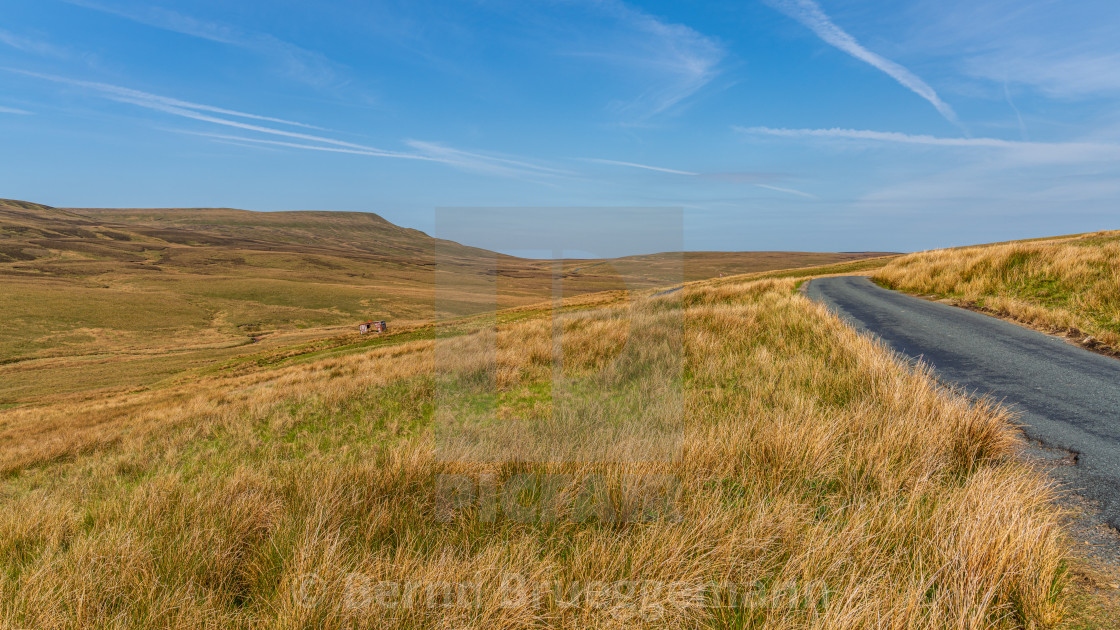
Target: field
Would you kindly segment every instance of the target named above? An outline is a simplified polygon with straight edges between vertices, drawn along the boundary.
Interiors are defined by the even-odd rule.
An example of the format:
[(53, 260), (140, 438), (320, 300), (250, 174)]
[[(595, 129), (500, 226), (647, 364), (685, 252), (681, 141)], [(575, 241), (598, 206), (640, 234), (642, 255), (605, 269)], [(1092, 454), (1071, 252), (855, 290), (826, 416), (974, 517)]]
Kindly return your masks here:
[(1120, 232), (1113, 231), (1048, 239), (923, 252), (900, 257), (876, 272), (872, 278), (889, 288), (930, 295), (1013, 319), (1049, 332), (1066, 335), (1074, 341), (1097, 350), (1115, 353), (1120, 351)]
[(14, 627), (492, 627), (1013, 628), (1046, 626), (1063, 619), (1069, 551), (1045, 479), (1014, 462), (1014, 431), (1004, 410), (946, 390), (796, 293), (797, 279), (755, 275), (693, 283), (672, 294), (614, 291), (567, 298), (557, 311), (543, 304), (445, 322), (362, 345), (342, 344), (240, 363), (224, 371), (148, 391), (0, 412), (4, 503), (0, 504), (0, 615)]
[(185, 374), (265, 350), (274, 350), (353, 333), (358, 322), (371, 318), (390, 320), (393, 329), (411, 328), (438, 320), (539, 302), (554, 296), (553, 277), (561, 277), (564, 296), (607, 290), (637, 290), (714, 276), (862, 259), (872, 254), (829, 254), (786, 252), (690, 252), (609, 260), (545, 261), (520, 259), (432, 238), (368, 213), (314, 212), (261, 213), (227, 209), (130, 210), (52, 208), (34, 203), (0, 200), (0, 308), (6, 323), (0, 330), (0, 407), (164, 386)]
[[(370, 215), (339, 213), (250, 213), (234, 210), (64, 210), (11, 201), (0, 207), (0, 279), (10, 326), (3, 329), (0, 401), (0, 615), (6, 627), (305, 628), (1009, 628), (1083, 627), (1099, 610), (1076, 586), (1079, 561), (1049, 479), (1019, 459), (1020, 436), (1005, 408), (948, 389), (798, 293), (803, 279), (832, 274), (872, 274), (880, 282), (993, 310), (996, 303), (1068, 315), (1079, 330), (1109, 340), (1107, 275), (1120, 234), (1108, 233), (908, 255), (690, 252), (607, 260), (533, 261), (438, 241)], [(352, 324), (372, 316), (391, 320), (389, 335), (358, 337)]]

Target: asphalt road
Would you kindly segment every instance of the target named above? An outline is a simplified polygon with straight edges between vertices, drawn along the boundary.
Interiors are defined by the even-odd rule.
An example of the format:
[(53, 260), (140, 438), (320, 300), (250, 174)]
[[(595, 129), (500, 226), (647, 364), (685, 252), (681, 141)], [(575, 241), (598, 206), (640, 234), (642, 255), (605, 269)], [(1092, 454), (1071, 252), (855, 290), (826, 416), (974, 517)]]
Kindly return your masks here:
[(825, 304), (861, 331), (874, 333), (899, 353), (930, 363), (943, 381), (960, 385), (975, 395), (989, 395), (1018, 412), (1027, 436), (1048, 446), (1076, 453), (1076, 465), (1055, 470), (1059, 477), (1084, 496), (1100, 502), (1104, 518), (1114, 527), (1120, 527), (1120, 361), (1084, 350), (1059, 339), (993, 317), (883, 289), (864, 277), (832, 277), (811, 280), (806, 295)]

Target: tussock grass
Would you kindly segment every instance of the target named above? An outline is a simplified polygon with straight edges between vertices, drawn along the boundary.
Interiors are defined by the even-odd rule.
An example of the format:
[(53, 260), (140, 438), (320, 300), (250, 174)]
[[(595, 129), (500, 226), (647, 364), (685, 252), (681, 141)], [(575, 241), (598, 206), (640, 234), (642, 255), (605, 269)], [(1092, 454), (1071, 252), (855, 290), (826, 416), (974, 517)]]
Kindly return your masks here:
[(1065, 333), (1080, 341), (1089, 336), (1089, 344), (1120, 349), (1120, 232), (1101, 232), (1068, 238), (922, 252), (898, 258), (877, 272), (874, 279), (891, 288), (905, 291), (932, 294), (997, 313), (1054, 332)]
[[(10, 627), (603, 628), (1037, 628), (1057, 622), (1063, 615), (1065, 545), (1047, 482), (1010, 458), (1013, 430), (1003, 409), (944, 390), (924, 371), (907, 365), (794, 291), (795, 279), (696, 284), (670, 295), (488, 325), (438, 339), (422, 339), (236, 377), (217, 377), (172, 389), (50, 408), (0, 410), (0, 618)], [(748, 587), (752, 599), (711, 599), (712, 584)], [(559, 586), (510, 599), (511, 583)], [(516, 489), (495, 507), (483, 500), (485, 487)], [(414, 589), (410, 598), (376, 589), (391, 583)], [(480, 493), (448, 494), (448, 484), (465, 481)], [(611, 585), (605, 598), (588, 599), (595, 583)]]

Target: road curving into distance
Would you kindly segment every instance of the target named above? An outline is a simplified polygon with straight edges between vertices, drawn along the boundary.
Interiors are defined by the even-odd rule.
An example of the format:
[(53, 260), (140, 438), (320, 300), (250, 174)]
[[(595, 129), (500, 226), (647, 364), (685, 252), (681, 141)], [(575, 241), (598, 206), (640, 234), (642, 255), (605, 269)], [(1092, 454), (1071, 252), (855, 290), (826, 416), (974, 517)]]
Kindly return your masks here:
[(1120, 360), (1096, 354), (1060, 339), (982, 314), (880, 288), (865, 277), (831, 277), (812, 279), (806, 291), (807, 296), (826, 305), (858, 329), (876, 335), (897, 352), (931, 364), (943, 381), (961, 386), (975, 395), (989, 395), (1017, 412), (1028, 437), (1047, 446), (1076, 453), (1076, 465), (1055, 471), (1073, 490), (1100, 503), (1105, 520), (1114, 527), (1120, 526)]

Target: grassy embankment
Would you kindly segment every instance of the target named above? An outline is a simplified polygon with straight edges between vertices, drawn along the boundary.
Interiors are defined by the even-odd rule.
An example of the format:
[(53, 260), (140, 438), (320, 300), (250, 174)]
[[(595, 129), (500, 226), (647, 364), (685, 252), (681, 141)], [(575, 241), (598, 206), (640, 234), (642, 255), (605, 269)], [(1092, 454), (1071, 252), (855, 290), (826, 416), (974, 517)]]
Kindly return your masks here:
[(1120, 351), (1120, 232), (1112, 231), (1061, 238), (922, 252), (900, 257), (876, 272), (873, 278), (885, 286), (903, 291), (932, 295), (1013, 319), (1046, 331), (1067, 335), (1073, 340), (1096, 349), (1114, 352)]
[[(1014, 433), (1003, 410), (944, 390), (794, 291), (796, 279), (724, 279), (647, 300), (619, 293), (564, 310), (554, 321), (546, 311), (453, 327), (433, 336), (275, 367), (271, 364), (158, 390), (45, 408), (0, 410), (0, 615), (10, 627), (506, 627), (1011, 628), (1044, 626), (1063, 617), (1066, 549), (1045, 481), (1009, 456)], [(449, 500), (447, 480), (478, 482), (477, 501)], [(730, 599), (708, 600), (711, 583), (729, 586)], [(549, 584), (528, 599), (509, 585)], [(504, 498), (495, 505), (483, 500), (488, 487)], [(554, 369), (557, 328), (562, 369)]]

